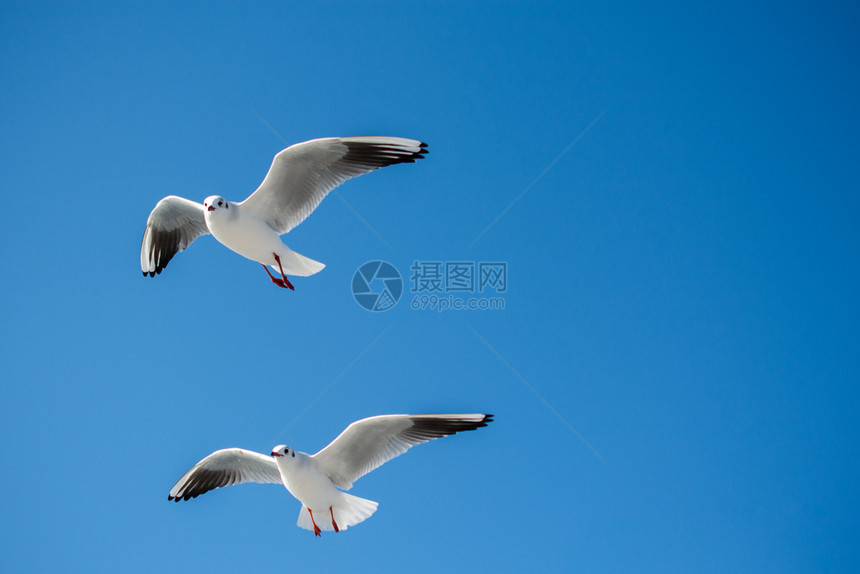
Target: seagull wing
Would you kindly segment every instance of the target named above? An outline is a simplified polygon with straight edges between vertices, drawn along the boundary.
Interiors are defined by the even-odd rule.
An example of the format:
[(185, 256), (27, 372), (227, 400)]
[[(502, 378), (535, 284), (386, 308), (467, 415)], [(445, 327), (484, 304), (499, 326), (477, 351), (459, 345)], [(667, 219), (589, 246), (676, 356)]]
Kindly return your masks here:
[(183, 475), (170, 491), (168, 500), (189, 500), (216, 488), (249, 482), (282, 484), (280, 473), (274, 460), (269, 456), (237, 448), (229, 448), (216, 451), (199, 462), (191, 469)]
[(312, 457), (320, 469), (338, 486), (344, 489), (350, 489), (354, 481), (388, 461), (404, 453), (411, 447), (434, 439), (485, 426), (493, 420), (492, 415), (478, 414), (430, 414), (426, 415), (386, 415), (367, 418), (352, 423), (330, 444)]
[(199, 236), (209, 234), (204, 217), (203, 204), (175, 196), (168, 196), (159, 201), (148, 218), (141, 246), (141, 267), (143, 274), (153, 277), (164, 269), (176, 253), (182, 251)]
[(255, 192), (241, 203), (243, 210), (267, 222), (271, 228), (279, 234), (287, 233), (309, 216), (330, 191), (348, 179), (361, 175), (382, 167), (400, 163), (412, 163), (421, 158), (427, 153), (427, 145), (417, 140), (393, 137), (364, 137), (324, 138), (312, 140), (288, 147), (277, 154), (264, 180)]

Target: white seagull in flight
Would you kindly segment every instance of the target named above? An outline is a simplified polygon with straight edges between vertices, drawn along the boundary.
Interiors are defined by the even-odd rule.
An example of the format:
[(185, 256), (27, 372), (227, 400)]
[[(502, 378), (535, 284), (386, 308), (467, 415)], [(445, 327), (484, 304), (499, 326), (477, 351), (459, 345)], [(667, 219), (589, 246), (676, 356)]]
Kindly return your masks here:
[(418, 444), (449, 435), (486, 426), (493, 419), (491, 414), (428, 414), (424, 415), (385, 415), (366, 418), (352, 423), (329, 445), (314, 455), (298, 452), (284, 445), (275, 446), (270, 456), (237, 448), (218, 450), (202, 460), (182, 476), (169, 493), (168, 500), (188, 500), (216, 488), (248, 482), (282, 484), (302, 505), (297, 524), (319, 536), (322, 530), (338, 532), (365, 520), (375, 512), (378, 503), (348, 494), (339, 489), (349, 490), (357, 479)]
[[(265, 178), (256, 191), (243, 201), (235, 203), (218, 196), (208, 196), (202, 204), (176, 196), (168, 196), (160, 200), (149, 216), (141, 244), (141, 268), (144, 276), (160, 274), (177, 252), (183, 251), (198, 237), (210, 233), (221, 243), (236, 253), (262, 264), (272, 281), (281, 287), (294, 289), (286, 275), (308, 276), (319, 272), (325, 265), (292, 251), (281, 241), (280, 236), (290, 231), (307, 218), (330, 191), (348, 179), (387, 166), (400, 163), (411, 163), (427, 154), (427, 144), (411, 139), (392, 137), (371, 136), (315, 139), (288, 147), (277, 154)], [(273, 276), (267, 265), (280, 272), (281, 278)]]

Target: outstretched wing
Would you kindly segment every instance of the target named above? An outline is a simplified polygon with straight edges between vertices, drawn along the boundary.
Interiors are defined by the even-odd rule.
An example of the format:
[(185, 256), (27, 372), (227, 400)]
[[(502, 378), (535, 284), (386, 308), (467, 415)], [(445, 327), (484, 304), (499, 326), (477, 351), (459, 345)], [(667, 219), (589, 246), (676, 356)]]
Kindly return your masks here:
[(143, 237), (141, 248), (141, 267), (143, 274), (153, 277), (164, 269), (177, 252), (182, 251), (198, 237), (209, 233), (204, 217), (203, 205), (177, 196), (169, 196), (160, 200), (149, 216)]
[(486, 426), (492, 420), (492, 415), (478, 414), (430, 414), (426, 415), (386, 415), (367, 418), (352, 423), (329, 445), (313, 456), (319, 468), (338, 486), (344, 489), (352, 488), (354, 481), (388, 461), (404, 453), (412, 446), (445, 436)]
[(191, 469), (183, 475), (170, 491), (168, 500), (189, 500), (216, 488), (248, 482), (282, 484), (280, 473), (274, 460), (269, 456), (237, 448), (229, 448), (214, 452), (199, 462)]
[(272, 229), (280, 234), (288, 232), (308, 217), (330, 191), (348, 179), (393, 164), (414, 162), (427, 154), (427, 145), (417, 140), (393, 137), (370, 136), (362, 137), (324, 138), (311, 140), (288, 147), (277, 154), (264, 180), (255, 192), (240, 204), (244, 210), (267, 222)]

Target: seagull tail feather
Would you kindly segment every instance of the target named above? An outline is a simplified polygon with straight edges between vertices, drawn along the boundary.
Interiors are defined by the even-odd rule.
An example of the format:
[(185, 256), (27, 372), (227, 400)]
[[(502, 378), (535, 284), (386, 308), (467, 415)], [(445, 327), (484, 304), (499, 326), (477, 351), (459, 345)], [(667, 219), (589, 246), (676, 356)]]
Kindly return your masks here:
[[(340, 530), (344, 530), (365, 520), (375, 512), (378, 506), (377, 502), (365, 499), (341, 492), (341, 500), (332, 506), (332, 512), (335, 520)], [(334, 531), (328, 510), (314, 511), (314, 520), (321, 531)], [(313, 523), (306, 506), (302, 506), (297, 523), (300, 528), (313, 531)]]
[(346, 493), (342, 493), (342, 501), (334, 507), (334, 516), (340, 527), (341, 521), (344, 525), (343, 528), (361, 523), (375, 513), (378, 506), (377, 502), (355, 496)]
[[(287, 276), (297, 276), (306, 277), (317, 273), (325, 267), (325, 264), (319, 262), (311, 259), (286, 248), (283, 248), (279, 254), (284, 271)], [(270, 266), (279, 273), (280, 269), (276, 262)]]

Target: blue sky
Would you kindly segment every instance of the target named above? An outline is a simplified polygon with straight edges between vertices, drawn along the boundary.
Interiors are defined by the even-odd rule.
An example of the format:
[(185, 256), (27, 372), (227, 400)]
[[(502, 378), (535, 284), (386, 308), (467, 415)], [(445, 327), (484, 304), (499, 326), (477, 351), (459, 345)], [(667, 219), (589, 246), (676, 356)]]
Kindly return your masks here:
[[(853, 571), (857, 568), (860, 271), (857, 249), (860, 66), (857, 7), (842, 4), (514, 3), (206, 3), (5, 3), (0, 10), (0, 189), (4, 190), (2, 301), (2, 568), (8, 571), (332, 571), (446, 571), (725, 572)], [(245, 198), (258, 184), (283, 143), (346, 134), (416, 137), (431, 144), (427, 159), (350, 180), (285, 240), (290, 247), (328, 266), (288, 292), (271, 285), (259, 266), (228, 251), (210, 237), (198, 240), (156, 279), (141, 277), (138, 252), (146, 217), (162, 196)], [(316, 539), (295, 525), (300, 504), (277, 486), (250, 485), (219, 490), (187, 503), (167, 503), (167, 492), (186, 469), (211, 451), (233, 445), (265, 452), (281, 442), (314, 453), (354, 420), (384, 412), (494, 412), (492, 426), (418, 447), (359, 481), (351, 493), (380, 502), (376, 515), (349, 531)], [(503, 311), (411, 310), (410, 267), (414, 261), (506, 262), (508, 278)], [(387, 260), (404, 275), (404, 294), (396, 307), (378, 314), (361, 309), (349, 292), (354, 271), (368, 260)]]

